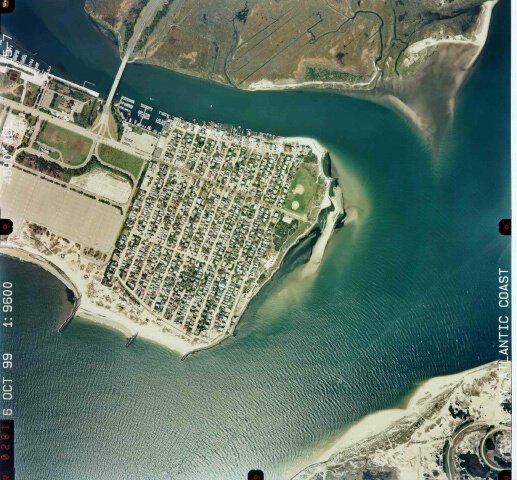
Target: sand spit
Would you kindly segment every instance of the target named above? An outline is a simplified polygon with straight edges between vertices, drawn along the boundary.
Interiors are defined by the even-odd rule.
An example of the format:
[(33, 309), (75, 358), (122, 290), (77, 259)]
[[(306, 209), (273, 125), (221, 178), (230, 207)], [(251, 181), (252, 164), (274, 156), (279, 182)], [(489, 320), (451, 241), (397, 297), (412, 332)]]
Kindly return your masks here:
[[(400, 95), (393, 89), (384, 87), (384, 80), (376, 81), (379, 77), (378, 72), (376, 72), (368, 82), (348, 85), (341, 82), (329, 81), (307, 81), (295, 82), (289, 79), (272, 81), (265, 78), (255, 82), (247, 87), (249, 91), (272, 90), (287, 90), (291, 89), (306, 90), (333, 90), (353, 97), (370, 100), (393, 109), (401, 114), (421, 133), (430, 144), (434, 143), (436, 125), (430, 125), (425, 110), (421, 111), (413, 106), (404, 93)], [(450, 88), (449, 114), (454, 113), (455, 99), (458, 90), (483, 49), (487, 39), (492, 12), (497, 0), (488, 0), (482, 6), (477, 22), (477, 26), (471, 39), (461, 35), (437, 37), (429, 37), (418, 41), (408, 46), (407, 55), (415, 60), (421, 54), (426, 55), (428, 49), (447, 48), (448, 45), (470, 45), (475, 47), (475, 52), (465, 64), (461, 65)], [(405, 78), (411, 80), (411, 76)]]
[(447, 376), (433, 378), (424, 382), (415, 389), (404, 408), (382, 410), (371, 414), (350, 425), (341, 437), (315, 452), (313, 463), (292, 478), (296, 480), (314, 480), (329, 471), (343, 475), (359, 474), (366, 469), (388, 469), (394, 473), (393, 477), (402, 479), (423, 478), (423, 472), (431, 473), (436, 478), (447, 479), (442, 465), (437, 463), (436, 458), (443, 458), (444, 443), (465, 425), (465, 419), (451, 414), (451, 407), (468, 413), (472, 427), (478, 425), (481, 429), (499, 425), (506, 426), (511, 422), (511, 414), (505, 411), (502, 404), (509, 401), (511, 397), (510, 375), (511, 363), (495, 361), (470, 370)]

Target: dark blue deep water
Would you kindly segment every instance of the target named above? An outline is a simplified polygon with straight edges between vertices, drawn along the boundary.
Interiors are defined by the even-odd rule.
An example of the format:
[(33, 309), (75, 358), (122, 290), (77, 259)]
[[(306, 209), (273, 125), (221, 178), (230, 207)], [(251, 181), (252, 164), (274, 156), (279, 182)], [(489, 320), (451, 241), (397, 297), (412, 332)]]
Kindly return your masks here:
[[(210, 120), (276, 134), (314, 136), (329, 149), (349, 203), (358, 213), (359, 221), (339, 230), (331, 241), (321, 270), (314, 279), (299, 279), (295, 254), (271, 283), (255, 299), (241, 321), (235, 338), (183, 362), (172, 352), (139, 340), (126, 350), (122, 334), (76, 319), (62, 335), (55, 328), (70, 309), (63, 285), (40, 268), (1, 258), (0, 278), (14, 283), (15, 325), (13, 332), (3, 332), (2, 345), (15, 355), (15, 413), (17, 433), (17, 467), (20, 479), (87, 480), (108, 479), (241, 480), (252, 466), (264, 469), (268, 479), (284, 479), (314, 459), (314, 454), (338, 436), (349, 423), (373, 411), (400, 403), (422, 380), (471, 368), (497, 359), (497, 270), (510, 267), (510, 242), (496, 232), (499, 219), (510, 216), (509, 53), (509, 1), (501, 0), (495, 9), (487, 46), (458, 100), (457, 111), (438, 156), (432, 157), (410, 126), (395, 113), (378, 105), (336, 94), (317, 92), (246, 93), (147, 66), (129, 65), (118, 93), (160, 105), (160, 109), (187, 119)], [(64, 76), (80, 83), (86, 79), (106, 93), (118, 64), (117, 51), (84, 14), (80, 0), (67, 2), (18, 0), (18, 12), (2, 21), (2, 29)]]

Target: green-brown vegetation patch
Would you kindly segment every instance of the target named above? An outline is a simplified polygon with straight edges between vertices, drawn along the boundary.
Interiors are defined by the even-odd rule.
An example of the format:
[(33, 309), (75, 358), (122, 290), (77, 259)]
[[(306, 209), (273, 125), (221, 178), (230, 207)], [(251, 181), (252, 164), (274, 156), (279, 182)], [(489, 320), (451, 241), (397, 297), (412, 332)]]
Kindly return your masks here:
[(163, 6), (157, 13), (154, 17), (151, 23), (145, 28), (138, 41), (135, 48), (137, 51), (144, 47), (149, 37), (156, 27), (159, 22), (168, 12), (169, 8), (173, 1), (174, 0), (166, 0)]
[(26, 91), (24, 101), (24, 105), (31, 107), (35, 105), (38, 96), (40, 91), (40, 86), (27, 81), (26, 86)]
[(134, 185), (134, 181), (132, 177), (126, 173), (101, 163), (94, 155), (86, 165), (76, 168), (65, 167), (60, 164), (50, 160), (45, 159), (37, 155), (24, 151), (20, 151), (16, 157), (16, 163), (67, 183), (70, 182), (71, 178), (83, 175), (96, 169), (106, 171), (112, 174), (123, 178)]
[(49, 149), (44, 145), (42, 145), (38, 142), (34, 142), (33, 147), (33, 149), (40, 151), (55, 160), (60, 160), (60, 156), (58, 151)]
[(342, 71), (330, 69), (322, 67), (308, 66), (305, 71), (305, 80), (308, 81), (337, 82), (342, 82), (352, 84), (357, 83), (365, 80), (359, 75)]
[(23, 81), (20, 74), (17, 70), (9, 70), (4, 73), (0, 73), (0, 95), (11, 100), (20, 101), (23, 91)]
[(38, 139), (39, 142), (57, 150), (61, 153), (62, 161), (70, 165), (75, 166), (82, 164), (87, 158), (92, 142), (90, 139), (50, 123), (45, 123), (40, 132)]
[(115, 125), (116, 133), (115, 131), (116, 136), (116, 140), (119, 141), (122, 137), (124, 131), (123, 120), (119, 110), (112, 102), (111, 107), (111, 118)]
[(92, 99), (84, 104), (82, 108), (80, 113), (74, 112), (74, 122), (81, 126), (85, 128), (90, 128), (95, 121), (99, 112), (98, 109), (98, 100)]
[(100, 144), (99, 147), (99, 156), (101, 161), (116, 168), (117, 169), (127, 173), (137, 182), (143, 169), (145, 162), (143, 159), (114, 148), (104, 144)]
[(318, 183), (316, 171), (316, 165), (307, 163), (303, 163), (295, 175), (289, 189), (284, 205), (284, 207), (297, 213), (304, 214), (310, 209), (312, 201), (318, 189)]
[(285, 245), (290, 245), (306, 230), (308, 226), (308, 222), (301, 222), (296, 219), (292, 219), (290, 224), (284, 221), (283, 217), (281, 217), (276, 224), (274, 228), (274, 234), (273, 241), (274, 247), (276, 251), (280, 251)]
[(53, 91), (66, 96), (70, 97), (75, 100), (83, 102), (87, 102), (93, 98), (91, 95), (84, 91), (74, 87), (66, 84), (55, 79), (52, 79), (49, 83), (48, 88)]

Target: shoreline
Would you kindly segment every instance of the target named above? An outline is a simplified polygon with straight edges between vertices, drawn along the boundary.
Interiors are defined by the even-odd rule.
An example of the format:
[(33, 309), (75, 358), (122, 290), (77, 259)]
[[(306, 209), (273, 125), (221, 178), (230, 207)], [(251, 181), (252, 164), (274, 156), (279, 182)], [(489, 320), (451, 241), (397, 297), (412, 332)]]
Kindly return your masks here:
[[(162, 63), (151, 61), (133, 54), (128, 62), (136, 65), (151, 66), (211, 83), (216, 83), (231, 89), (236, 89), (244, 92), (293, 90), (300, 91), (317, 91), (344, 94), (351, 97), (369, 101), (376, 103), (395, 111), (411, 124), (430, 146), (434, 145), (433, 134), (429, 132), (429, 126), (426, 126), (424, 115), (411, 108), (406, 102), (397, 97), (393, 93), (385, 94), (378, 90), (379, 69), (374, 63), (375, 70), (369, 79), (361, 83), (347, 84), (337, 81), (324, 81), (320, 80), (302, 81), (291, 79), (282, 79), (272, 80), (265, 78), (256, 81), (243, 88), (236, 87), (227, 82), (222, 78), (211, 78), (180, 68), (173, 68)], [(490, 26), (493, 8), (499, 0), (484, 0), (477, 20), (478, 24), (472, 39), (459, 35), (442, 38), (427, 37), (408, 46), (408, 53), (417, 54), (431, 47), (454, 44), (471, 45), (478, 48), (472, 57), (467, 66), (458, 73), (458, 83), (449, 102), (453, 111), (459, 87), (464, 81), (468, 73), (480, 55), (486, 42)], [(96, 16), (95, 11), (90, 11), (85, 3), (84, 9), (85, 13), (96, 26), (109, 32), (112, 41), (119, 51), (119, 57), (122, 58), (120, 36), (118, 32), (103, 22), (100, 18)]]
[(498, 0), (486, 0), (481, 6), (481, 12), (479, 15), (479, 25), (473, 39), (469, 39), (461, 36), (455, 36), (451, 38), (446, 38), (438, 39), (430, 37), (416, 42), (408, 46), (408, 53), (415, 54), (430, 47), (442, 44), (460, 44), (473, 45), (478, 47), (478, 51), (466, 68), (471, 68), (481, 52), (487, 40), (491, 17), (493, 9)]
[[(327, 152), (319, 142), (313, 139), (304, 137), (276, 137), (281, 144), (296, 143), (309, 146), (318, 158), (318, 175), (316, 181), (322, 177), (325, 179), (326, 186), (317, 217), (285, 250), (263, 282), (243, 300), (243, 305), (236, 313), (236, 319), (226, 332), (211, 339), (188, 339), (179, 332), (173, 331), (171, 326), (158, 324), (151, 318), (144, 319), (138, 318), (131, 319), (119, 310), (111, 309), (94, 303), (87, 294), (90, 280), (85, 280), (84, 273), (53, 253), (47, 257), (38, 248), (20, 243), (13, 239), (0, 247), (0, 254), (22, 261), (34, 264), (49, 272), (74, 292), (75, 299), (74, 306), (68, 318), (62, 322), (58, 329), (59, 332), (63, 331), (73, 319), (77, 317), (115, 329), (129, 338), (136, 334), (142, 338), (174, 351), (183, 360), (193, 353), (211, 348), (218, 345), (228, 338), (234, 336), (236, 327), (247, 309), (249, 304), (258, 293), (273, 277), (280, 269), (288, 252), (311, 233), (319, 224), (321, 211), (333, 204), (329, 195), (335, 180), (324, 172), (324, 168)], [(343, 209), (343, 202), (341, 197), (341, 210), (336, 210), (335, 216), (328, 215), (325, 225), (325, 234), (318, 239), (320, 247), (316, 250), (321, 257), (335, 227), (336, 220)]]
[(316, 273), (322, 262), (326, 248), (341, 216), (344, 214), (344, 199), (339, 184), (333, 187), (333, 194), (326, 197), (331, 203), (328, 208), (333, 207), (333, 210), (329, 212), (325, 221), (325, 225), (315, 243), (309, 261), (304, 265), (301, 273), (303, 278), (310, 276)]
[(93, 12), (87, 8), (87, 1), (84, 2), (83, 10), (87, 17), (89, 19), (102, 35), (106, 36), (113, 44), (117, 50), (119, 54), (120, 59), (122, 59), (121, 43), (120, 34), (104, 21)]
[[(338, 179), (325, 174), (324, 167), (325, 156), (329, 152), (315, 139), (307, 137), (277, 137), (277, 140), (283, 143), (297, 142), (300, 144), (308, 145), (318, 157), (318, 163), (319, 169), (318, 176), (323, 176), (326, 180), (327, 184), (326, 191), (321, 203), (320, 210), (316, 219), (306, 230), (301, 233), (285, 251), (282, 256), (278, 259), (276, 267), (269, 273), (262, 283), (251, 294), (246, 300), (235, 322), (225, 334), (215, 338), (213, 342), (193, 349), (187, 352), (182, 356), (181, 360), (185, 359), (192, 354), (212, 348), (218, 345), (228, 339), (236, 336), (236, 329), (251, 302), (258, 294), (273, 278), (280, 270), (288, 253), (302, 241), (310, 235), (318, 225), (320, 214), (324, 209), (333, 204), (330, 195), (330, 191), (333, 181)], [(339, 188), (340, 202), (340, 210), (336, 209), (336, 214), (334, 219), (333, 217), (332, 228), (326, 228), (327, 232), (320, 243), (321, 257), (336, 227), (336, 222), (344, 211), (343, 207), (344, 201), (341, 191), (338, 186), (333, 188)], [(318, 269), (321, 259), (311, 271), (309, 275), (314, 275)], [(302, 266), (302, 269), (311, 262), (314, 252), (314, 248), (308, 263)], [(323, 235), (322, 232), (315, 242), (318, 243)], [(327, 227), (328, 221), (328, 216), (325, 225)]]
[(262, 91), (282, 91), (291, 90), (296, 91), (336, 93), (360, 100), (372, 102), (389, 109), (400, 115), (411, 124), (419, 134), (423, 136), (426, 141), (429, 141), (429, 133), (425, 127), (423, 118), (400, 99), (393, 94), (379, 94), (374, 88), (366, 89), (356, 89), (352, 87), (346, 88), (341, 84), (337, 82), (310, 82), (286, 84), (276, 84), (269, 80), (262, 80), (249, 86), (245, 91), (251, 92)]
[(85, 320), (117, 330), (125, 336), (126, 340), (138, 333), (138, 339), (144, 339), (150, 342), (166, 348), (181, 356), (184, 356), (189, 353), (191, 346), (188, 342), (181, 340), (179, 337), (163, 332), (159, 326), (151, 323), (141, 324), (134, 322), (123, 315), (117, 313), (99, 306), (86, 299), (77, 311), (75, 316)]
[(368, 440), (403, 422), (413, 415), (418, 414), (421, 406), (426, 404), (429, 398), (434, 398), (461, 383), (465, 378), (493, 368), (497, 369), (499, 361), (495, 360), (486, 364), (466, 370), (447, 375), (432, 377), (416, 384), (412, 390), (400, 400), (400, 406), (378, 410), (368, 414), (348, 424), (340, 435), (331, 439), (324, 445), (314, 451), (310, 463), (300, 467), (300, 461), (295, 464), (288, 466), (289, 480), (295, 480), (306, 471), (318, 465), (323, 465), (348, 448), (355, 447)]
[[(423, 116), (409, 106), (402, 100), (393, 94), (380, 94), (375, 89), (368, 86), (378, 75), (374, 75), (368, 84), (360, 84), (348, 86), (339, 82), (318, 81), (282, 83), (276, 83), (266, 78), (253, 83), (243, 90), (251, 92), (258, 91), (282, 91), (286, 90), (311, 91), (319, 91), (344, 94), (356, 98), (373, 102), (386, 107), (402, 115), (424, 138), (428, 143), (432, 143), (432, 139), (424, 120)], [(493, 10), (499, 0), (486, 0), (481, 6), (481, 12), (478, 18), (479, 23), (472, 39), (448, 38), (439, 39), (429, 38), (416, 42), (408, 47), (409, 53), (417, 53), (421, 51), (438, 45), (459, 44), (476, 46), (477, 50), (466, 67), (465, 71), (458, 72), (459, 78), (459, 84), (454, 93), (451, 107), (453, 108), (458, 89), (464, 81), (466, 77), (481, 54), (487, 41)]]
[(169, 349), (180, 355), (185, 355), (193, 348), (191, 344), (174, 335), (164, 333), (158, 325), (151, 323), (140, 324), (131, 320), (125, 316), (94, 304), (91, 300), (81, 293), (77, 279), (72, 279), (74, 275), (70, 268), (57, 262), (53, 259), (44, 258), (39, 254), (23, 247), (8, 245), (1, 245), (0, 250), (0, 255), (20, 261), (38, 266), (54, 276), (66, 287), (71, 289), (74, 293), (76, 300), (72, 312), (74, 317), (65, 319), (60, 326), (68, 323), (77, 317), (112, 328), (130, 337), (137, 332), (139, 337)]
[(124, 334), (128, 338), (137, 332), (133, 332), (121, 322), (121, 323), (114, 322), (103, 316), (95, 313), (88, 309), (84, 307), (80, 307), (76, 313), (76, 317), (81, 320), (90, 321), (113, 329), (119, 332)]
[(68, 288), (73, 291), (76, 300), (81, 299), (81, 295), (77, 286), (63, 270), (52, 262), (42, 256), (21, 247), (8, 246), (0, 245), (0, 256), (4, 256), (19, 261), (35, 265), (45, 270), (56, 278)]

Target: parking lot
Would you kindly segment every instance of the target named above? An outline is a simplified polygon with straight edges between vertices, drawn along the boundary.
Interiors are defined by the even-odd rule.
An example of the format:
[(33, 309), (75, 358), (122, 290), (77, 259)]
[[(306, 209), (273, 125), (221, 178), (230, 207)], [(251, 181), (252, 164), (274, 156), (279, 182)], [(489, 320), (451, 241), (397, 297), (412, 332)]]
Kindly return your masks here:
[(0, 187), (0, 204), (2, 208), (2, 217), (12, 219), (14, 223), (14, 228), (24, 220), (28, 220), (48, 228), (55, 233), (80, 244), (107, 252), (113, 247), (122, 225), (123, 217), (118, 209), (60, 185), (18, 169), (14, 167), (9, 184), (4, 181)]

